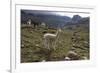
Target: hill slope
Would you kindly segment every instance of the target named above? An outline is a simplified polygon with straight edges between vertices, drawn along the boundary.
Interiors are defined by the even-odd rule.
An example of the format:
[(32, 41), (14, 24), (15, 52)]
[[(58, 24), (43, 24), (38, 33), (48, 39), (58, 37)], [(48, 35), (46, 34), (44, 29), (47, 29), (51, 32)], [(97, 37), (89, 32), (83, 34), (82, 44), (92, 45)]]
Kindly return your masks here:
[(77, 27), (77, 29), (71, 30), (67, 29), (65, 30), (64, 28), (60, 34), (58, 42), (57, 40), (56, 50), (51, 50), (53, 51), (48, 50), (45, 48), (44, 47), (43, 40), (44, 42), (43, 36), (45, 32), (54, 33), (56, 32), (56, 29), (51, 29), (41, 28), (37, 28), (35, 29), (31, 26), (27, 27), (29, 26), (21, 26), (21, 61), (22, 63), (31, 62), (40, 62), (44, 60), (49, 61), (63, 61), (65, 56), (67, 56), (68, 51), (73, 50), (71, 51), (75, 51), (80, 57), (79, 60), (82, 60), (82, 56), (83, 58), (84, 56), (88, 58), (86, 59), (89, 59), (89, 32), (88, 30), (84, 30), (84, 28), (80, 26), (81, 27)]

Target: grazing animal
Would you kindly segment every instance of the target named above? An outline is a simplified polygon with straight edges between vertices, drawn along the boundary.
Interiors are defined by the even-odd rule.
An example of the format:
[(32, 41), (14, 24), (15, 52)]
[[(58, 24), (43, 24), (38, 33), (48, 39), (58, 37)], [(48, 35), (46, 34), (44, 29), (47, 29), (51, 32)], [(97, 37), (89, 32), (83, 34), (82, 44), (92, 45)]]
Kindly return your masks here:
[(41, 24), (41, 27), (46, 27), (46, 25), (43, 21)]
[(45, 48), (50, 49), (48, 50), (53, 49), (55, 50), (56, 41), (57, 41), (60, 31), (61, 33), (61, 28), (60, 30), (59, 28), (55, 34), (49, 33), (45, 33), (43, 37), (44, 38), (44, 42)]
[(38, 22), (32, 21), (30, 18), (27, 22), (27, 23), (30, 27), (32, 24), (34, 28), (36, 28), (41, 24)]
[(27, 22), (27, 23), (29, 26), (33, 23), (32, 22), (30, 18)]
[(32, 23), (35, 29), (36, 28), (41, 24), (38, 22), (33, 22), (32, 20)]

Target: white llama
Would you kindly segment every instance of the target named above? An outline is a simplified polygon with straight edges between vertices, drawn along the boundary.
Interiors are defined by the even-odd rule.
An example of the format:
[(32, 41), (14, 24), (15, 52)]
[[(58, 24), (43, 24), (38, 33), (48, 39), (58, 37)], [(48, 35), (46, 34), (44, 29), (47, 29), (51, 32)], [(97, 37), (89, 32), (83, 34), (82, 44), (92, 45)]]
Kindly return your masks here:
[(32, 22), (30, 18), (27, 22), (28, 25), (30, 26)]
[(46, 27), (46, 25), (43, 21), (41, 24), (42, 27)]
[(61, 28), (60, 30), (59, 28), (55, 34), (49, 33), (44, 34), (43, 39), (44, 37), (44, 42), (45, 48), (50, 49), (48, 50), (53, 49), (55, 50), (56, 43), (59, 36), (59, 32), (61, 32)]

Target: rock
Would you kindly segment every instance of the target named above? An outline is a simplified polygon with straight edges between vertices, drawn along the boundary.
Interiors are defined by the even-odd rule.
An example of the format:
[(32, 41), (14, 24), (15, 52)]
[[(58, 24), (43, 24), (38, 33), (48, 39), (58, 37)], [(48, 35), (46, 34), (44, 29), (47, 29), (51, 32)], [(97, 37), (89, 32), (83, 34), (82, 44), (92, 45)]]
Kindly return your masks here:
[(84, 47), (89, 48), (89, 43), (86, 41), (84, 41), (83, 44)]
[(42, 62), (46, 62), (46, 60), (42, 60)]
[(85, 60), (89, 59), (88, 58), (84, 56), (85, 57), (81, 57)]
[(65, 57), (65, 60), (70, 60), (70, 58), (69, 57)]
[(72, 46), (71, 50), (75, 50), (77, 48), (73, 47)]
[(36, 44), (36, 47), (39, 47), (39, 44)]
[(22, 44), (21, 46), (23, 49), (24, 45), (24, 44)]
[(79, 60), (79, 57), (77, 53), (73, 51), (69, 51), (68, 53), (68, 57), (72, 60)]
[(88, 44), (88, 42), (87, 41), (83, 41), (84, 44)]
[(77, 44), (72, 44), (72, 46), (75, 46)]

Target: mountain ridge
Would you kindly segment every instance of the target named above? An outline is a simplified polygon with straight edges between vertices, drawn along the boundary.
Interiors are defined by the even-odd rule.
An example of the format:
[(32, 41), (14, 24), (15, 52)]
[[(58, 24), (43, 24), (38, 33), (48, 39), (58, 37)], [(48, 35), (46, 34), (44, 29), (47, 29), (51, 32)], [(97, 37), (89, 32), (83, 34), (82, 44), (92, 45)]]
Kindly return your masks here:
[(36, 13), (25, 12), (24, 10), (21, 10), (21, 24), (26, 23), (28, 23), (26, 22), (30, 19), (35, 22), (42, 23), (42, 22), (46, 23), (49, 27), (54, 27), (55, 28), (59, 27), (63, 27), (67, 25), (73, 25), (80, 24), (84, 24), (88, 23), (89, 25), (89, 17), (82, 17), (79, 15), (73, 15), (73, 17), (72, 18), (68, 16), (64, 16), (58, 15), (55, 14), (55, 15), (51, 13), (52, 14), (48, 13), (49, 14), (45, 13), (42, 12), (41, 14), (41, 12), (39, 13), (34, 12)]

